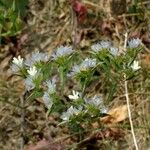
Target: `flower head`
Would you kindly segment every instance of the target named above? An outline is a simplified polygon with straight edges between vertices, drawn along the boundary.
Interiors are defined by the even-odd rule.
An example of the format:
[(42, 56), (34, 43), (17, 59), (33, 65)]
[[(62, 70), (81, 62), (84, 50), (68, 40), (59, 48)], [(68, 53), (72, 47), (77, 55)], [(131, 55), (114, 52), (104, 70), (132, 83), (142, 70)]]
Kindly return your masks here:
[(98, 52), (102, 50), (102, 49), (106, 49), (110, 48), (112, 44), (110, 43), (112, 42), (106, 41), (102, 41), (100, 42), (95, 44), (91, 46), (91, 49), (95, 52), (97, 53)]
[(107, 114), (108, 112), (108, 108), (104, 106), (103, 105), (100, 109), (100, 112), (104, 114)]
[(138, 61), (134, 61), (132, 65), (131, 64), (131, 68), (135, 71), (141, 68), (141, 66), (139, 66), (139, 62)]
[(74, 95), (69, 95), (69, 97), (68, 95), (69, 99), (75, 100), (79, 99), (80, 95), (80, 93), (76, 91), (73, 90), (72, 93)]
[(54, 54), (52, 54), (52, 59), (55, 60), (61, 57), (64, 57), (69, 55), (73, 53), (74, 52), (71, 46), (67, 47), (69, 46), (61, 46), (55, 50)]
[(19, 54), (18, 58), (14, 57), (12, 63), (13, 61), (13, 63), (11, 67), (12, 71), (17, 72), (22, 68), (23, 68), (24, 65), (23, 58), (22, 59), (20, 55)]
[(96, 66), (96, 59), (93, 59), (87, 58), (81, 63), (80, 68), (80, 70), (87, 70), (88, 69)]
[(55, 93), (56, 89), (56, 78), (52, 78), (52, 80), (50, 80), (46, 81), (46, 84), (48, 88), (48, 93), (51, 94)]
[(128, 41), (128, 44), (129, 48), (136, 48), (141, 44), (141, 40), (138, 38), (134, 39), (130, 39), (132, 40)]
[(29, 91), (35, 88), (35, 84), (32, 78), (30, 76), (26, 78), (24, 84), (25, 82), (25, 86), (27, 90), (28, 91)]
[(26, 60), (25, 63), (26, 65), (31, 67), (32, 66), (39, 62), (47, 62), (49, 59), (49, 55), (46, 53), (40, 53), (38, 50), (37, 52), (33, 52), (31, 55), (31, 57)]
[(52, 107), (53, 103), (53, 101), (49, 94), (50, 93), (44, 92), (43, 99), (45, 106), (49, 109)]
[(115, 56), (117, 56), (119, 53), (119, 49), (115, 47), (110, 47), (110, 53)]
[(102, 102), (102, 98), (96, 95), (94, 97), (87, 99), (85, 99), (85, 101), (87, 104), (94, 105), (94, 106), (99, 107)]
[(30, 76), (31, 78), (32, 76), (32, 78), (36, 76), (37, 72), (38, 72), (35, 66), (31, 67), (30, 67), (29, 71), (28, 69), (27, 71)]
[(67, 75), (70, 77), (71, 77), (81, 72), (82, 71), (87, 71), (87, 70), (96, 66), (96, 59), (87, 58), (79, 65), (75, 65), (73, 66), (71, 72)]
[(23, 57), (22, 59), (20, 55), (19, 54), (18, 58), (14, 57), (12, 62), (16, 65), (20, 67), (24, 66), (23, 65)]
[(82, 111), (82, 107), (79, 107), (79, 109), (75, 108), (72, 106), (67, 110), (67, 111), (62, 113), (61, 118), (62, 119), (65, 121), (69, 121), (70, 117), (74, 116), (72, 115), (77, 115)]

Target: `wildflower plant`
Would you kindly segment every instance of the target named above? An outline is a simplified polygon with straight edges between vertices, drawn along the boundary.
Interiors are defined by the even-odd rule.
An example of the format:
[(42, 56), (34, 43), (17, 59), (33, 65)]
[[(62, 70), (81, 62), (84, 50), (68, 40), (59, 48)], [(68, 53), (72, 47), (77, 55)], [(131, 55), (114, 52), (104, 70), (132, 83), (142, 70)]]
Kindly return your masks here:
[[(126, 75), (127, 79), (131, 79), (141, 67), (139, 65), (137, 58), (138, 55), (141, 50), (140, 41), (139, 39), (133, 39), (128, 41), (127, 50), (121, 50), (108, 41), (102, 41), (91, 46), (90, 53), (89, 51), (90, 57), (85, 58), (81, 61), (76, 61), (77, 53), (69, 46), (61, 46), (54, 51), (51, 56), (47, 53), (43, 53), (37, 52), (32, 53), (30, 58), (25, 59), (20, 56), (13, 58), (11, 69), (16, 72), (24, 78), (25, 82), (25, 86), (26, 90), (30, 92), (33, 99), (38, 98), (42, 98), (44, 104), (47, 109), (47, 115), (54, 113), (58, 113), (60, 117), (60, 124), (67, 124), (72, 131), (77, 132), (84, 130), (84, 126), (90, 127), (91, 123), (103, 115), (107, 113), (109, 109), (108, 104), (110, 100), (113, 100), (113, 96), (118, 86), (120, 81), (124, 79), (124, 75)], [(109, 94), (107, 98), (103, 99), (102, 96), (97, 95), (89, 96), (86, 92), (86, 90), (91, 83), (95, 78), (98, 82), (100, 80), (104, 80), (110, 84)], [(67, 99), (64, 92), (67, 87), (67, 80), (73, 81), (74, 84), (79, 85), (77, 90), (69, 91), (68, 90)], [(100, 73), (96, 79), (94, 74), (97, 70)], [(106, 97), (105, 93), (99, 93), (104, 96)]]

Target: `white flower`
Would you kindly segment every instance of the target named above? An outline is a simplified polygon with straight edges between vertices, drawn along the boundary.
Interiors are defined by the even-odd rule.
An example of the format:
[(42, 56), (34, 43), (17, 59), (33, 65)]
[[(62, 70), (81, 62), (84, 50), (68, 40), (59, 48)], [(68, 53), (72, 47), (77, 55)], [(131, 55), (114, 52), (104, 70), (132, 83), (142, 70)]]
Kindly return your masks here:
[(87, 58), (81, 63), (80, 68), (80, 70), (87, 70), (88, 69), (96, 66), (96, 59)]
[(139, 62), (138, 61), (134, 61), (132, 65), (131, 64), (131, 68), (135, 71), (141, 68), (141, 66), (139, 66)]
[(80, 73), (80, 66), (76, 65), (74, 65), (71, 70), (71, 72), (66, 76), (71, 77), (79, 73)]
[(25, 81), (25, 86), (28, 91), (29, 91), (35, 88), (35, 85), (32, 78), (30, 76), (26, 78)]
[(48, 88), (48, 93), (51, 94), (55, 93), (56, 89), (56, 78), (55, 77), (51, 79), (53, 80), (50, 80), (46, 81), (46, 84)]
[(108, 112), (108, 108), (104, 106), (103, 105), (100, 109), (100, 112), (104, 114), (107, 114)]
[(22, 59), (20, 55), (19, 54), (18, 58), (14, 57), (12, 62), (13, 64), (12, 63), (11, 68), (13, 72), (17, 72), (22, 68), (23, 68), (24, 65), (23, 58)]
[(38, 72), (35, 66), (32, 67), (31, 66), (29, 70), (27, 70), (28, 74), (32, 77), (36, 77), (35, 76), (37, 73)]
[(110, 48), (112, 44), (110, 43), (112, 42), (106, 41), (102, 41), (98, 43), (92, 45), (91, 48), (93, 51), (97, 53), (98, 52), (102, 50), (102, 49), (106, 49)]
[(79, 99), (80, 93), (76, 91), (73, 90), (72, 93), (74, 95), (70, 95), (68, 96), (69, 98), (70, 99), (75, 100)]
[(119, 49), (115, 47), (110, 47), (110, 53), (115, 56), (117, 56), (119, 53)]
[(86, 99), (85, 100), (86, 103), (96, 106), (97, 107), (101, 106), (99, 105), (102, 104), (102, 98), (96, 95), (92, 98)]
[(141, 43), (141, 41), (138, 37), (137, 39), (131, 39), (129, 42), (128, 40), (128, 44), (129, 48), (134, 48), (138, 47)]
[(52, 107), (53, 103), (52, 99), (49, 94), (50, 93), (44, 92), (43, 99), (45, 106), (49, 109)]
[(56, 49), (52, 55), (52, 59), (55, 60), (61, 57), (67, 56), (73, 53), (74, 51), (71, 46), (67, 47), (69, 46), (60, 46), (60, 47)]
[(36, 64), (38, 62), (47, 62), (49, 60), (49, 56), (48, 53), (40, 53), (38, 50), (37, 52), (33, 52), (31, 55), (31, 57), (26, 60), (25, 63), (26, 65), (31, 67), (32, 66)]
[(69, 121), (70, 117), (74, 115), (78, 115), (82, 110), (82, 107), (79, 107), (79, 109), (75, 108), (72, 106), (65, 112), (63, 112), (60, 118), (64, 120), (65, 121)]
[(14, 57), (12, 62), (16, 65), (20, 67), (24, 66), (23, 65), (23, 57), (22, 59), (20, 55), (19, 54), (18, 58)]
[(79, 65), (75, 65), (73, 66), (71, 71), (68, 75), (68, 77), (71, 77), (81, 72), (81, 71), (85, 71), (96, 66), (96, 59), (87, 58)]

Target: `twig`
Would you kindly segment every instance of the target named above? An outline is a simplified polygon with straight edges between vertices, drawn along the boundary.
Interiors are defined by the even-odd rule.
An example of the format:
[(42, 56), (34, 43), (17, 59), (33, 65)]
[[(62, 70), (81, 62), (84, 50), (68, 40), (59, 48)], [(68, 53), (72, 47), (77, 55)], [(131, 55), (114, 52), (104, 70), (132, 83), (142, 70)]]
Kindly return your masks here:
[[(124, 83), (125, 91), (126, 102), (127, 104), (128, 114), (131, 130), (131, 131), (134, 143), (136, 150), (139, 150), (137, 143), (137, 141), (135, 135), (133, 124), (131, 113), (130, 106), (129, 98), (128, 91), (128, 83), (126, 79), (126, 75), (124, 75), (124, 79), (125, 79)], [(126, 50), (127, 40), (127, 33), (125, 33), (124, 50), (125, 48)]]

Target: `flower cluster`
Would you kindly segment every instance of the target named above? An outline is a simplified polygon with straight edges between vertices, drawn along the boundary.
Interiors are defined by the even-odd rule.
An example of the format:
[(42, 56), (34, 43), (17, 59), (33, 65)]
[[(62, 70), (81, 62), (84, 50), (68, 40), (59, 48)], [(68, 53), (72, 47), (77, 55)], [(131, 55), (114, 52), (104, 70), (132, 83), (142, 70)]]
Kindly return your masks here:
[(44, 92), (43, 99), (43, 101), (45, 105), (48, 109), (52, 109), (51, 108), (53, 104), (53, 100), (48, 92)]
[(94, 97), (90, 98), (86, 98), (84, 99), (85, 103), (91, 105), (100, 110), (101, 113), (107, 113), (108, 109), (108, 108), (104, 106), (106, 105), (104, 105), (101, 97), (96, 95)]
[(37, 52), (33, 52), (31, 55), (31, 57), (26, 60), (25, 63), (26, 65), (30, 67), (36, 64), (36, 63), (43, 62), (47, 62), (49, 60), (49, 56), (48, 53), (41, 53), (38, 51)]
[(108, 49), (112, 46), (111, 42), (107, 41), (102, 41), (100, 42), (95, 44), (91, 46), (91, 49), (95, 52), (97, 53), (98, 52), (104, 49)]
[(115, 47), (110, 47), (109, 51), (110, 51), (111, 54), (115, 56), (119, 55), (119, 49)]
[(60, 46), (60, 47), (56, 49), (52, 55), (52, 59), (54, 60), (58, 60), (56, 59), (67, 56), (73, 53), (74, 51), (71, 46), (67, 47), (69, 46)]
[(50, 80), (46, 81), (46, 85), (48, 88), (48, 93), (52, 94), (56, 92), (56, 78), (54, 78), (56, 77), (52, 78), (52, 80)]
[(45, 106), (49, 109), (52, 107), (53, 103), (53, 99), (51, 95), (55, 93), (56, 93), (56, 79), (57, 78), (53, 77), (52, 80), (50, 80), (46, 81), (46, 86), (48, 87), (47, 91), (44, 92), (43, 99)]
[(94, 97), (90, 98), (87, 99), (86, 97), (85, 101), (86, 103), (91, 105), (95, 105), (93, 106), (99, 107), (102, 102), (102, 98), (96, 95)]
[(93, 52), (98, 53), (103, 50), (105, 49), (106, 50), (107, 48), (108, 52), (109, 52), (113, 55), (115, 56), (119, 55), (119, 49), (115, 47), (113, 47), (111, 42), (109, 41), (102, 41), (100, 42), (95, 44), (91, 46), (91, 50), (92, 48)]
[[(65, 121), (69, 121), (70, 119), (70, 117), (78, 116), (77, 115), (82, 112), (83, 113), (88, 113), (88, 109), (87, 108), (89, 107), (84, 107), (84, 106), (88, 105), (86, 106), (90, 105), (99, 110), (99, 113), (107, 113), (108, 110), (107, 107), (105, 107), (103, 103), (102, 98), (96, 95), (94, 97), (90, 98), (85, 98), (83, 102), (83, 106), (81, 104), (80, 107), (78, 109), (72, 106), (65, 112), (62, 113), (61, 118), (61, 119)], [(76, 95), (80, 93), (76, 91), (73, 91), (73, 95), (71, 95), (67, 96), (71, 99), (75, 100), (79, 98), (79, 97), (80, 96)]]
[[(55, 50), (51, 57), (46, 53), (35, 52), (31, 54), (31, 57), (25, 60), (19, 56), (17, 58), (13, 58), (12, 70), (19, 73), (24, 77), (26, 90), (33, 92), (33, 95), (39, 95), (43, 98), (43, 102), (50, 113), (56, 112), (61, 114), (60, 117), (64, 122), (69, 122), (69, 125), (76, 122), (80, 124), (80, 121), (86, 122), (89, 121), (89, 116), (94, 118), (99, 117), (104, 113), (108, 113), (108, 108), (106, 107), (102, 97), (96, 95), (92, 97), (87, 97), (87, 87), (94, 81), (94, 82), (100, 79), (104, 79), (103, 72), (109, 78), (108, 83), (115, 81), (116, 82), (115, 87), (119, 82), (121, 78), (122, 80), (122, 75), (125, 74), (130, 77), (133, 73), (141, 68), (139, 65), (138, 61), (133, 60), (137, 55), (139, 51), (137, 47), (140, 45), (141, 41), (138, 39), (133, 39), (128, 42), (127, 53), (124, 55), (119, 55), (119, 49), (113, 46), (112, 42), (106, 41), (102, 41), (91, 46), (92, 51), (91, 58), (86, 58), (78, 65), (71, 66), (75, 63), (74, 55), (74, 51), (71, 46), (61, 46)], [(79, 90), (82, 93), (73, 90), (72, 94), (68, 95), (69, 100), (64, 97), (66, 89), (65, 84), (67, 80), (67, 73), (69, 77), (74, 77), (75, 80), (79, 82)], [(56, 87), (56, 83), (60, 83), (60, 92)], [(56, 80), (56, 76), (58, 77), (59, 81)], [(130, 48), (135, 48), (135, 52), (133, 49)], [(69, 71), (72, 66), (71, 72)], [(61, 94), (58, 93), (61, 92)], [(108, 97), (109, 100), (109, 94)]]
[(137, 38), (138, 39), (132, 39), (128, 41), (128, 47), (131, 48), (136, 48), (141, 44), (141, 40)]
[(70, 117), (75, 116), (73, 115), (77, 115), (82, 111), (82, 107), (79, 107), (78, 109), (72, 106), (65, 112), (63, 112), (60, 118), (65, 121), (69, 121)]
[(95, 67), (97, 63), (96, 64), (96, 59), (87, 58), (79, 65), (75, 65), (73, 66), (71, 71), (70, 74), (67, 75), (71, 77), (83, 71), (86, 71), (91, 68)]

